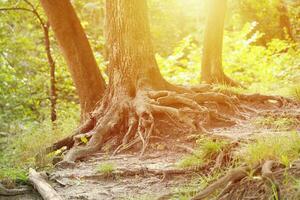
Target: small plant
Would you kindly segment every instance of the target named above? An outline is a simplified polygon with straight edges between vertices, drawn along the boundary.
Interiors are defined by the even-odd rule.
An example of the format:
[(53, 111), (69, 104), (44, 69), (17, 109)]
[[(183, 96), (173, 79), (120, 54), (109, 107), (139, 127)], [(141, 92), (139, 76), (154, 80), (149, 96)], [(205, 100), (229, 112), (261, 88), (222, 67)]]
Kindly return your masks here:
[(108, 175), (112, 174), (115, 169), (115, 165), (112, 163), (104, 163), (100, 164), (97, 168), (97, 171), (100, 173), (107, 175)]
[(295, 99), (295, 100), (300, 101), (300, 85), (296, 86), (295, 86), (290, 89), (290, 96)]

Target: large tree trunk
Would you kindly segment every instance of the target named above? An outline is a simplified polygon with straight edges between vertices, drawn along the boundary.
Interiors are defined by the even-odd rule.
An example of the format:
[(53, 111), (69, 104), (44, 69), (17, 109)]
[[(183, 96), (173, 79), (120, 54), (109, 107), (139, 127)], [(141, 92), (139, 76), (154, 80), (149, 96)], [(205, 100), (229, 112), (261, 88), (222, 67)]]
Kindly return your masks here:
[(206, 24), (204, 39), (204, 44), (202, 60), (201, 74), (201, 78), (202, 82), (209, 83), (209, 84), (216, 83), (221, 83), (233, 86), (239, 85), (225, 75), (223, 70), (222, 63), (222, 53), (224, 25), (225, 18), (227, 6), (227, 0), (207, 0), (208, 14)]
[(76, 14), (69, 0), (41, 0), (42, 5), (49, 20), (51, 26), (57, 39), (67, 63), (79, 97), (81, 109), (82, 118), (85, 118), (87, 113), (93, 111), (97, 102), (102, 98), (105, 88), (105, 83), (96, 62), (87, 38)]
[[(106, 4), (107, 44), (110, 50), (108, 71), (109, 79), (109, 84), (100, 105), (96, 108), (90, 120), (83, 125), (75, 132), (73, 136), (56, 143), (51, 150), (55, 150), (65, 145), (71, 148), (64, 157), (64, 160), (57, 165), (62, 167), (70, 165), (74, 165), (74, 161), (87, 156), (101, 149), (108, 142), (110, 147), (115, 147), (115, 153), (125, 150), (137, 144), (141, 145), (141, 155), (143, 155), (152, 134), (163, 136), (163, 133), (170, 132), (174, 135), (197, 131), (204, 131), (203, 125), (233, 125), (235, 121), (228, 116), (233, 115), (239, 116), (238, 105), (236, 101), (236, 97), (231, 97), (221, 93), (212, 91), (210, 87), (198, 87), (190, 89), (172, 85), (163, 79), (159, 71), (152, 48), (149, 24), (147, 14), (147, 7), (146, 0), (107, 0)], [(81, 140), (82, 136), (89, 140), (85, 145)], [(224, 113), (224, 109), (227, 115), (217, 113), (217, 110)], [(259, 99), (256, 95), (254, 98)]]

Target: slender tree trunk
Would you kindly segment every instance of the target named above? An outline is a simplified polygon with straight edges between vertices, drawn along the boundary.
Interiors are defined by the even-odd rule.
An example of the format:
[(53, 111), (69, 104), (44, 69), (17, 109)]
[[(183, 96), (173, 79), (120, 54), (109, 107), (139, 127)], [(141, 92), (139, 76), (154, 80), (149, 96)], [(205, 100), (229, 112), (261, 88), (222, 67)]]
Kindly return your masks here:
[(54, 60), (51, 53), (51, 46), (49, 34), (49, 27), (50, 27), (49, 23), (46, 23), (36, 9), (36, 8), (30, 1), (26, 0), (25, 1), (25, 2), (31, 9), (20, 7), (18, 7), (0, 8), (0, 11), (24, 11), (32, 13), (37, 19), (43, 31), (44, 39), (45, 52), (46, 52), (48, 62), (50, 70), (50, 104), (51, 122), (52, 120), (53, 127), (55, 127), (55, 123), (54, 123), (57, 119), (56, 108), (57, 96), (56, 92), (55, 69), (56, 68)]
[(87, 38), (76, 14), (69, 0), (41, 0), (42, 5), (49, 20), (51, 26), (57, 39), (69, 68), (79, 97), (81, 109), (81, 114), (82, 118), (85, 118), (87, 113), (93, 111), (97, 102), (102, 98), (105, 88), (105, 83), (96, 62)]
[(43, 24), (44, 37), (45, 41), (45, 48), (49, 65), (50, 69), (50, 93), (51, 111), (51, 120), (53, 124), (55, 122), (57, 118), (56, 109), (57, 96), (56, 91), (56, 82), (55, 71), (56, 65), (55, 67), (55, 62), (53, 59), (51, 52), (51, 45), (49, 35), (49, 23), (45, 23), (47, 24)]
[(204, 39), (204, 44), (202, 60), (201, 74), (201, 78), (202, 82), (210, 83), (222, 83), (234, 86), (238, 85), (232, 80), (225, 75), (223, 70), (222, 63), (222, 50), (223, 42), (224, 22), (226, 13), (227, 5), (227, 0), (208, 0), (208, 14), (207, 18)]
[(287, 7), (284, 1), (285, 0), (279, 0), (279, 4), (277, 10), (278, 8), (279, 16), (279, 25), (282, 30), (281, 34), (281, 38), (283, 39), (290, 38), (292, 40), (294, 40), (293, 32), (292, 31), (292, 27), (291, 25), (289, 16)]

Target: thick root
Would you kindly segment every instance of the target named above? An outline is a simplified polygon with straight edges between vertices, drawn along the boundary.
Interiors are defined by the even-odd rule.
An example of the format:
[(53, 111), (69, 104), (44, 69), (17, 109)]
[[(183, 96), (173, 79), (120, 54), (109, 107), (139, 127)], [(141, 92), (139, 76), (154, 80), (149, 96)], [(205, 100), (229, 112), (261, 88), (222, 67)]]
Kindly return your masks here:
[(200, 200), (205, 198), (212, 194), (214, 191), (225, 185), (228, 185), (229, 183), (233, 183), (238, 181), (242, 179), (247, 176), (249, 169), (248, 167), (242, 167), (240, 168), (234, 169), (230, 171), (223, 177), (210, 185), (205, 189), (193, 197), (192, 200)]

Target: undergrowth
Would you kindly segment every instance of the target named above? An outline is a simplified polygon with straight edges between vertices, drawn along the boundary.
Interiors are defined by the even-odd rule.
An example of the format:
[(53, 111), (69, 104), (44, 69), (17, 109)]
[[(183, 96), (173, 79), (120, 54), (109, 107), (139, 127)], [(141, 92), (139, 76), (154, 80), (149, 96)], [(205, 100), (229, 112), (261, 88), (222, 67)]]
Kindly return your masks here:
[(252, 165), (262, 162), (266, 160), (274, 160), (278, 161), (286, 166), (288, 166), (295, 160), (299, 159), (300, 153), (300, 137), (299, 133), (295, 132), (289, 132), (279, 135), (274, 135), (258, 136), (254, 142), (249, 143), (242, 145), (237, 153), (237, 159), (241, 162), (246, 163)]
[[(29, 167), (42, 168), (47, 168), (52, 167), (51, 160), (51, 155), (46, 155), (36, 160), (36, 155), (43, 152), (43, 150), (51, 144), (61, 138), (71, 133), (78, 124), (77, 109), (71, 109), (63, 111), (65, 112), (59, 114), (60, 120), (57, 121), (54, 129), (51, 122), (48, 119), (40, 122), (31, 122), (24, 124), (20, 125), (20, 122), (11, 122), (11, 127), (15, 127), (10, 130), (9, 136), (4, 138), (0, 138), (1, 147), (0, 150), (0, 179), (26, 179), (27, 172)], [(15, 123), (15, 126), (12, 126), (12, 124)]]
[[(226, 32), (224, 37), (223, 62), (224, 70), (227, 75), (240, 83), (248, 89), (239, 90), (248, 93), (260, 93), (273, 95), (294, 96), (294, 92), (290, 92), (294, 85), (300, 81), (299, 55), (300, 51), (299, 47), (293, 42), (286, 40), (273, 39), (264, 46), (255, 44), (264, 34), (257, 31), (257, 22), (246, 23), (241, 30), (236, 31)], [(172, 54), (166, 57), (157, 54), (156, 56), (161, 72), (168, 81), (176, 84), (191, 85), (195, 85), (199, 83), (200, 77), (201, 50), (203, 46), (195, 43), (194, 35), (190, 34), (181, 40), (174, 49)], [(297, 88), (296, 96), (299, 100), (299, 84)]]

